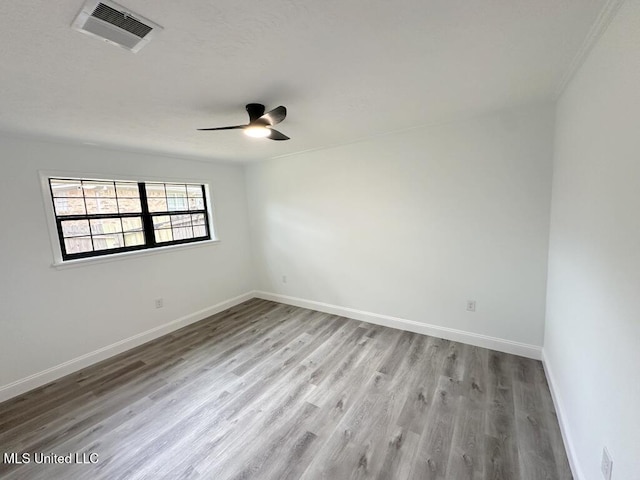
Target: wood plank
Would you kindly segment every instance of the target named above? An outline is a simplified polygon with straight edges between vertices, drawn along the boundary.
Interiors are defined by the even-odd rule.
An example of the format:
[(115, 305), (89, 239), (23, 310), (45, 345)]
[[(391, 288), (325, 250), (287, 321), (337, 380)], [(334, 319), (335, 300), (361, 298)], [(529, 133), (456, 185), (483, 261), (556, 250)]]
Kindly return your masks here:
[(517, 446), (517, 433), (515, 423), (515, 415), (512, 382), (512, 376), (514, 357), (506, 354), (489, 351), (488, 399), (485, 444), (485, 478), (500, 480), (521, 480), (520, 465)]
[(447, 480), (447, 468), (453, 435), (455, 420), (460, 394), (459, 381), (447, 376), (440, 376), (434, 394), (427, 421), (428, 426), (423, 432), (411, 475), (411, 479), (436, 480)]
[(449, 477), (461, 480), (479, 480), (484, 478), (484, 437), (486, 417), (488, 378), (488, 350), (476, 347), (467, 347), (467, 354), (464, 362), (463, 373), (458, 411), (456, 416), (454, 432), (447, 470)]

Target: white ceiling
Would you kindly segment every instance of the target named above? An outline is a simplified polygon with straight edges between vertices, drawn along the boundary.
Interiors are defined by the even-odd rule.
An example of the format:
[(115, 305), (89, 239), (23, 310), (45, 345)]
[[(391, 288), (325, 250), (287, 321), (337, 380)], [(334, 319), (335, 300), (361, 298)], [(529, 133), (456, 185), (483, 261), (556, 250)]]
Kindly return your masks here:
[[(125, 7), (163, 26), (164, 30), (136, 55), (72, 30), (70, 26), (85, 0), (0, 1), (0, 131), (208, 159), (231, 160), (257, 160), (340, 144), (393, 131), (465, 117), (500, 108), (553, 99), (567, 70), (607, 0), (215, 0), (119, 0)], [(248, 138), (239, 131), (199, 132), (195, 129), (246, 123), (245, 103), (264, 102), (268, 109), (284, 104), (290, 113), (278, 129), (293, 139), (285, 142)]]

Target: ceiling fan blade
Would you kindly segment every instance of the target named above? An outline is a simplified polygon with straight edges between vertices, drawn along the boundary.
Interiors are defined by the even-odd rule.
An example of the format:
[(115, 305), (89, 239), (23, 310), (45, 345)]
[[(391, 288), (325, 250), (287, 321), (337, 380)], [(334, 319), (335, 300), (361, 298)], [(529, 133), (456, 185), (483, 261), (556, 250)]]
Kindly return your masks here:
[(261, 104), (255, 103), (251, 103), (246, 105), (246, 110), (249, 115), (250, 119), (250, 123), (252, 123), (264, 115), (265, 111), (265, 106)]
[(205, 131), (224, 130), (239, 129), (243, 129), (247, 126), (245, 125), (239, 125), (235, 126), (221, 127), (212, 128), (208, 128), (198, 129), (198, 131)]
[(283, 106), (279, 106), (265, 114), (256, 120), (256, 123), (260, 123), (273, 126), (283, 121), (287, 114), (287, 109)]
[(291, 138), (287, 136), (276, 130), (272, 129), (269, 130), (271, 130), (270, 135), (266, 138), (269, 138), (273, 140), (288, 140)]

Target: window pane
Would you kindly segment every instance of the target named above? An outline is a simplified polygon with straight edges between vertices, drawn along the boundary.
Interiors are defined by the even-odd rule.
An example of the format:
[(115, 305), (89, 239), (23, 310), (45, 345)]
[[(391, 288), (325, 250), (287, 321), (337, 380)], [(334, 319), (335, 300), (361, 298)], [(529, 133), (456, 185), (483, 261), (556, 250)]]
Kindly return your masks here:
[(55, 211), (58, 216), (71, 215), (85, 215), (85, 206), (84, 199), (80, 198), (54, 198), (54, 205)]
[(101, 235), (93, 236), (93, 241), (95, 251), (102, 250), (111, 249), (124, 247), (124, 240), (123, 235), (121, 232), (120, 234), (106, 235)]
[(201, 197), (203, 196), (202, 191), (202, 187), (199, 185), (187, 185), (187, 191), (188, 195), (190, 198), (197, 197)]
[(147, 183), (145, 184), (146, 188), (147, 198), (150, 213), (151, 212), (158, 212), (167, 210), (165, 189), (164, 184)]
[(172, 230), (170, 229), (162, 229), (158, 230), (154, 230), (155, 239), (156, 243), (168, 242), (173, 240)]
[(191, 216), (193, 225), (204, 225), (205, 223), (205, 215), (201, 213), (197, 214), (192, 214)]
[(129, 246), (144, 245), (145, 241), (143, 232), (129, 232), (124, 234), (125, 246)]
[(165, 197), (166, 195), (165, 191), (165, 187), (163, 183), (145, 183), (146, 191), (148, 197)]
[(131, 198), (139, 198), (139, 191), (137, 183), (133, 183), (117, 182), (116, 187), (117, 196), (120, 198), (126, 197)]
[(93, 251), (91, 237), (76, 237), (74, 238), (66, 238), (64, 239), (66, 254), (73, 254)]
[(119, 197), (117, 201), (120, 213), (137, 213), (141, 212), (141, 207), (139, 198), (121, 198)]
[(131, 231), (142, 231), (142, 217), (126, 217), (122, 219), (122, 224), (124, 232)]
[(170, 228), (171, 227), (170, 218), (169, 216), (155, 216), (154, 215), (153, 220), (154, 229), (166, 228)]
[(82, 197), (81, 181), (77, 180), (64, 180), (50, 179), (50, 184), (52, 193), (54, 197)]
[(192, 210), (203, 210), (204, 208), (204, 202), (203, 198), (189, 198), (189, 209)]
[(188, 205), (186, 197), (167, 197), (167, 211), (181, 211), (188, 210)]
[(191, 215), (171, 215), (171, 224), (173, 228), (180, 227), (191, 226)]
[(107, 219), (90, 219), (91, 228), (91, 232), (94, 236), (98, 234), (105, 234), (118, 233), (122, 231), (122, 227), (121, 222), (119, 218), (111, 218)]
[(85, 203), (86, 201), (87, 214), (107, 214), (118, 213), (118, 209), (117, 202), (115, 198), (86, 198)]
[(116, 193), (115, 188), (113, 182), (86, 181), (82, 181), (82, 188), (84, 192), (84, 197), (109, 197), (116, 198)]
[(202, 226), (195, 226), (193, 227), (194, 237), (206, 237), (207, 235), (206, 226), (204, 225), (200, 225)]
[(181, 240), (193, 238), (193, 231), (191, 227), (181, 227), (177, 228), (173, 228), (173, 234), (174, 240)]
[(61, 224), (63, 232), (63, 236), (66, 237), (85, 236), (90, 235), (90, 231), (89, 224), (88, 220), (70, 220), (68, 221), (62, 221)]
[(161, 197), (148, 197), (148, 203), (149, 211), (153, 213), (154, 212), (162, 212), (167, 211), (167, 202), (165, 197), (159, 198)]
[(166, 184), (166, 197), (186, 197), (187, 195), (186, 185), (182, 184), (181, 185), (177, 184)]
[(172, 211), (180, 211), (188, 209), (187, 196), (187, 192), (186, 185), (182, 184), (165, 184), (167, 200), (167, 210)]

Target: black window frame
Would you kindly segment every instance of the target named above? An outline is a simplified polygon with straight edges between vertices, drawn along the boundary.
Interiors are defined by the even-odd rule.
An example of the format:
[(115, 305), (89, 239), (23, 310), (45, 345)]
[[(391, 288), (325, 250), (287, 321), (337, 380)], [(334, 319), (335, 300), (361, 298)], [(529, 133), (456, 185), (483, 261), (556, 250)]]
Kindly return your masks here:
[[(212, 240), (212, 220), (208, 201), (206, 184), (178, 181), (149, 181), (102, 179), (53, 176), (47, 176), (47, 183), (49, 190), (52, 209), (56, 227), (62, 261), (108, 256), (121, 253), (154, 249), (177, 245), (206, 242)], [(137, 184), (140, 202), (141, 211), (134, 213), (117, 213), (87, 214), (57, 215), (55, 199), (65, 197), (55, 197), (53, 192), (52, 181), (103, 182)], [(65, 238), (62, 225), (62, 221), (101, 219), (113, 219), (116, 218), (141, 218), (145, 244), (75, 253), (67, 253), (66, 249)], [(203, 209), (189, 209), (189, 204), (187, 199), (187, 210), (168, 210), (158, 211), (150, 211), (146, 188), (147, 184), (158, 184), (173, 185), (198, 186), (202, 191)], [(205, 227), (206, 235), (190, 238), (160, 242), (156, 241), (153, 217), (160, 216), (189, 215), (204, 214), (204, 225), (196, 225)], [(93, 238), (94, 234), (90, 233), (89, 237)], [(86, 199), (84, 193), (82, 198)]]

